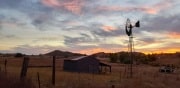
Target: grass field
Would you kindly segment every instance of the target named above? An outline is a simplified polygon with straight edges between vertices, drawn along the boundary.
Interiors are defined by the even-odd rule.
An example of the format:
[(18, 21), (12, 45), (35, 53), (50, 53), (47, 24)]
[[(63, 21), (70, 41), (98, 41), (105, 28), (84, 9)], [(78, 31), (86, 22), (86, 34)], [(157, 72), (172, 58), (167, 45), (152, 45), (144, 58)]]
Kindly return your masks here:
[[(171, 74), (163, 73), (158, 72), (159, 67), (155, 67), (148, 65), (139, 65), (133, 66), (133, 78), (127, 78), (127, 74), (125, 73), (125, 69), (127, 66), (122, 64), (110, 63), (112, 67), (112, 73), (100, 74), (94, 74), (65, 72), (62, 69), (63, 63), (63, 59), (57, 59), (56, 62), (56, 84), (54, 87), (51, 83), (51, 78), (52, 68), (29, 68), (27, 74), (27, 79), (31, 79), (33, 86), (34, 84), (36, 88), (38, 88), (37, 73), (38, 71), (40, 75), (41, 88), (92, 88), (112, 88), (113, 85), (116, 88), (179, 88), (180, 84), (180, 70), (176, 69), (174, 73)], [(1, 72), (5, 72), (4, 65), (4, 59), (7, 59), (7, 71), (6, 75), (11, 75), (15, 76), (17, 79), (17, 81), (20, 74), (22, 63), (23, 58), (5, 57), (1, 58), (0, 57), (0, 62)], [(29, 65), (37, 65), (35, 66), (42, 65), (52, 65), (52, 59), (51, 57), (43, 56), (31, 56), (30, 59)]]

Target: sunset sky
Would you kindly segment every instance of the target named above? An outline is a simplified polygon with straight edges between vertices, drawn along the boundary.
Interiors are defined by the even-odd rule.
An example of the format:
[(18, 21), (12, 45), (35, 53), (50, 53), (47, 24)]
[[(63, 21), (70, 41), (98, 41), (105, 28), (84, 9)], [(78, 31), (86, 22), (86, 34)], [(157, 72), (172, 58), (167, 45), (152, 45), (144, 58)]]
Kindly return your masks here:
[(0, 0), (0, 53), (14, 53), (19, 52), (27, 54), (35, 54), (46, 53), (53, 50), (58, 50), (75, 52), (77, 53), (90, 54), (98, 52), (110, 52), (127, 51), (128, 41), (128, 37), (125, 33), (125, 24), (128, 17), (134, 25), (136, 21), (140, 20), (141, 24), (141, 28), (133, 28), (134, 41), (134, 45), (135, 51), (140, 52), (150, 53), (159, 52), (175, 52), (180, 51), (180, 0)]

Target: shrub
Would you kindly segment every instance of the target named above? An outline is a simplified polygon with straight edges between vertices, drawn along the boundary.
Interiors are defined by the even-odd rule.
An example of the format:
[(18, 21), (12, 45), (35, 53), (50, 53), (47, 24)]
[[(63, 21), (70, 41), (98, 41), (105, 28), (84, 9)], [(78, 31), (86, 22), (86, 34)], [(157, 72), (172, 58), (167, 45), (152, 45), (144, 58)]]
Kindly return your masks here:
[(119, 52), (118, 55), (119, 53), (119, 58), (118, 58), (120, 62), (126, 64), (130, 64), (130, 62), (129, 53), (127, 52)]
[(153, 62), (151, 61), (156, 61), (157, 59), (156, 55), (153, 54), (149, 55), (151, 54), (147, 55), (148, 59), (148, 61)]
[(25, 55), (21, 53), (17, 53), (16, 52), (15, 57), (23, 57)]
[(116, 54), (115, 53), (111, 53), (109, 56), (110, 60), (110, 62), (115, 63), (118, 61), (118, 58)]

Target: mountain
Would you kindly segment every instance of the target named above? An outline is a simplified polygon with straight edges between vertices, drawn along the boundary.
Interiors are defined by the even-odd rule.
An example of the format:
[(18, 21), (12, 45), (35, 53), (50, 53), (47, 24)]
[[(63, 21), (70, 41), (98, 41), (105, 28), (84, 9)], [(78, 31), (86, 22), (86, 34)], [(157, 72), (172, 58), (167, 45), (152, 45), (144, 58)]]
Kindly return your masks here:
[(44, 55), (53, 56), (57, 56), (66, 57), (79, 56), (83, 56), (85, 54), (74, 53), (66, 51), (54, 50), (54, 51), (47, 53)]
[(94, 55), (92, 56), (98, 57), (105, 58), (109, 57), (109, 53), (99, 52), (91, 55)]

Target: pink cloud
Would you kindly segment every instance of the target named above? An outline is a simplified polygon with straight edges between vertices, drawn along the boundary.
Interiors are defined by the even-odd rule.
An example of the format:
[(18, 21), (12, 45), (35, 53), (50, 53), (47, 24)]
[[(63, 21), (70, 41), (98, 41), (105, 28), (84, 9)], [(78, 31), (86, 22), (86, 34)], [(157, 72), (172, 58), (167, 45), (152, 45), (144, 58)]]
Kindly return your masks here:
[(103, 30), (109, 32), (117, 29), (118, 28), (111, 26), (105, 25), (101, 27)]
[(170, 33), (166, 35), (170, 38), (180, 39), (180, 33), (172, 32), (170, 32)]
[(98, 12), (101, 11), (105, 12), (108, 11), (139, 11), (144, 12), (150, 14), (156, 14), (162, 10), (164, 10), (172, 6), (173, 2), (172, 0), (164, 0), (156, 4), (149, 6), (140, 6), (130, 7), (126, 6), (128, 7), (114, 6), (104, 6), (98, 7), (96, 11)]
[(154, 14), (155, 14), (161, 11), (161, 10), (165, 10), (170, 7), (172, 6), (173, 2), (173, 0), (164, 0), (150, 7), (149, 8), (148, 10), (147, 8), (147, 12)]
[(152, 6), (154, 7), (154, 8), (159, 10), (163, 10), (167, 8), (172, 6), (173, 2), (173, 0), (164, 0)]
[(80, 14), (83, 6), (83, 1), (81, 0), (44, 0), (40, 1), (45, 5), (53, 8), (62, 8), (67, 10), (75, 14)]
[(150, 14), (155, 14), (159, 11), (157, 9), (148, 7), (128, 7), (114, 6), (101, 6), (100, 8), (99, 6), (96, 12), (103, 11), (103, 12), (110, 11), (140, 11)]

